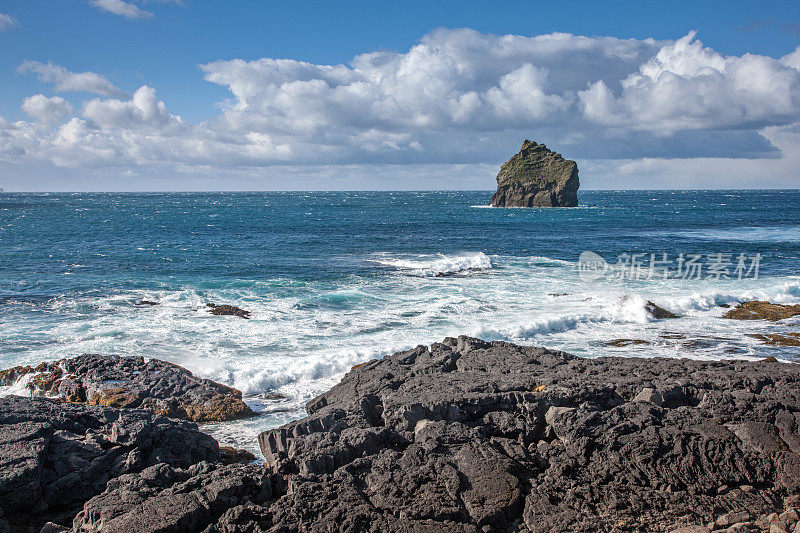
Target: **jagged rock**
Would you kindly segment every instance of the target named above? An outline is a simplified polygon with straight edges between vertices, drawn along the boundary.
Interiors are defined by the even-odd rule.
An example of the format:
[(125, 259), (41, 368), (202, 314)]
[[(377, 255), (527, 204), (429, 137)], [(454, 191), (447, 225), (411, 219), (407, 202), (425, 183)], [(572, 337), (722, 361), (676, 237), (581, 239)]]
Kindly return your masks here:
[(789, 305), (775, 304), (764, 301), (750, 301), (741, 303), (726, 313), (723, 317), (728, 319), (749, 320), (764, 320), (775, 321), (800, 315), (800, 305)]
[(147, 300), (139, 300), (136, 305), (145, 306), (155, 306), (159, 305), (158, 302)]
[[(369, 362), (349, 373), (337, 387), (308, 403), (309, 417), (263, 434), (258, 438), (269, 467), (289, 478), (289, 486), (318, 488), (294, 492), (291, 508), (282, 507), (284, 515), (298, 516), (297, 506), (314, 507), (313, 519), (321, 528), (348, 514), (352, 501), (326, 500), (315, 492), (356, 487), (372, 507), (367, 516), (389, 532), (430, 524), (458, 524), (464, 531), (486, 526), (495, 531), (607, 531), (622, 523), (628, 530), (667, 531), (680, 522), (710, 523), (724, 511), (762, 513), (770, 510), (769, 502), (800, 490), (800, 441), (795, 437), (800, 421), (800, 367), (744, 362), (703, 362), (678, 359), (578, 358), (559, 352), (462, 337)], [(760, 488), (755, 492), (736, 490), (718, 493), (720, 485), (737, 486), (743, 479)], [(288, 522), (270, 522), (263, 511), (259, 524), (265, 530)], [(290, 503), (284, 496), (271, 505), (272, 510)], [(470, 470), (477, 464), (491, 469), (485, 473)], [(482, 483), (490, 491), (473, 495)]]
[(249, 320), (251, 312), (242, 309), (234, 306), (228, 305), (217, 305), (213, 303), (207, 303), (205, 306), (209, 308), (209, 312), (214, 315), (224, 315), (235, 316)]
[(43, 363), (36, 367), (17, 367), (0, 372), (0, 385), (9, 385), (27, 374), (34, 374), (26, 385), (32, 395), (54, 397), (66, 401), (121, 408), (146, 408), (171, 417), (201, 422), (233, 420), (253, 416), (253, 411), (243, 402), (241, 392), (211, 380), (199, 378), (180, 366), (155, 359), (146, 361), (141, 357), (126, 357), (85, 354), (74, 358), (64, 359), (50, 363)]
[(146, 410), (121, 410), (64, 403), (48, 399), (7, 396), (0, 399), (0, 510), (12, 531), (21, 531), (28, 527), (41, 528), (49, 521), (62, 526), (69, 526), (86, 501), (104, 490), (109, 479), (125, 474), (138, 472), (151, 465), (163, 463), (185, 468), (200, 461), (218, 459), (219, 451), (214, 439), (200, 432), (193, 423), (169, 419)]
[(525, 140), (519, 153), (515, 155), (502, 166), (497, 176), (498, 189), (490, 201), (490, 205), (496, 207), (574, 207), (578, 205), (577, 192), (579, 187), (578, 168), (574, 161), (564, 159), (561, 155), (550, 150), (543, 144), (538, 144), (533, 141)]
[[(578, 358), (562, 352), (461, 337), (372, 360), (347, 374), (337, 386), (306, 404), (309, 416), (258, 436), (267, 466), (201, 463), (191, 466), (153, 465), (137, 474), (115, 477), (102, 492), (87, 502), (74, 522), (74, 531), (202, 531), (206, 533), (332, 531), (358, 532), (491, 531), (527, 532), (664, 531), (736, 518), (786, 512), (778, 502), (794, 505), (800, 489), (800, 364), (648, 358)], [(739, 488), (746, 484), (757, 488), (750, 492)]]
[(234, 448), (227, 446), (219, 446), (221, 461), (225, 464), (229, 464), (248, 463), (256, 460), (255, 455), (247, 450)]
[(273, 497), (272, 477), (263, 469), (238, 465), (225, 466), (207, 463), (198, 463), (186, 469), (176, 468), (166, 464), (153, 465), (136, 475), (122, 475), (110, 481), (105, 491), (87, 502), (74, 521), (74, 530), (89, 533), (146, 533), (154, 531), (175, 532), (189, 532), (200, 531), (216, 521), (229, 509), (245, 503), (257, 504), (266, 502)]
[(647, 387), (649, 388), (645, 388), (634, 397), (633, 402), (640, 402), (651, 403), (657, 407), (661, 407), (663, 405), (664, 401), (663, 397), (659, 391), (653, 388)]
[(645, 308), (650, 315), (656, 319), (667, 319), (680, 318), (680, 316), (667, 310), (648, 300), (646, 303)]

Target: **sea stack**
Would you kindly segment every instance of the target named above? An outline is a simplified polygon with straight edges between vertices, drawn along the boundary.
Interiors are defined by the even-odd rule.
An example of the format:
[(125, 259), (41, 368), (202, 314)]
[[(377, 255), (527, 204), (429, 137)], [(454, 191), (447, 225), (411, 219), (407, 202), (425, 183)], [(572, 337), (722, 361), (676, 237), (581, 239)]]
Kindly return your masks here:
[(489, 202), (492, 207), (574, 207), (578, 206), (577, 193), (579, 187), (578, 168), (575, 161), (565, 159), (559, 154), (550, 150), (543, 144), (538, 144), (534, 141), (524, 140), (520, 151), (503, 164), (497, 176), (498, 189)]

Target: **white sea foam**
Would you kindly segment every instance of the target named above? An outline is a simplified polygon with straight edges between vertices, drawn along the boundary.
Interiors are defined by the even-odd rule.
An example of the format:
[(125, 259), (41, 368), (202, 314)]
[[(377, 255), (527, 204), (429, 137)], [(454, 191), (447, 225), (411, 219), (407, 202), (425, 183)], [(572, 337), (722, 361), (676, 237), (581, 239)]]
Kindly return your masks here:
[(0, 397), (10, 395), (29, 397), (32, 395), (28, 385), (35, 376), (35, 373), (29, 373), (22, 376), (9, 386), (0, 387)]
[(433, 276), (454, 275), (491, 269), (493, 265), (489, 257), (482, 252), (453, 255), (438, 254), (434, 255), (421, 255), (410, 258), (385, 258), (373, 259), (374, 262), (384, 266), (392, 267), (414, 275)]
[[(226, 444), (240, 444), (255, 450), (255, 433), (301, 415), (304, 402), (334, 385), (353, 365), (403, 349), (461, 334), (539, 345), (590, 357), (609, 355), (688, 357), (704, 359), (749, 358), (771, 355), (791, 361), (794, 356), (786, 349), (762, 346), (746, 333), (782, 330), (787, 323), (754, 324), (749, 321), (723, 320), (720, 305), (756, 298), (782, 303), (800, 303), (800, 278), (764, 278), (742, 281), (581, 282), (573, 262), (545, 257), (488, 256), (480, 252), (408, 256), (374, 255), (362, 258), (364, 263), (376, 265), (374, 271), (336, 284), (325, 282), (289, 282), (284, 279), (245, 280), (81, 298), (59, 297), (39, 305), (39, 312), (8, 313), (0, 323), (0, 335), (7, 349), (0, 356), (0, 368), (73, 356), (87, 352), (156, 357), (180, 364), (197, 374), (240, 388), (248, 401), (265, 414), (250, 421), (208, 428)], [(208, 302), (231, 304), (252, 311), (251, 320), (209, 314), (204, 304)], [(644, 308), (648, 299), (683, 317), (675, 320), (653, 320)], [(620, 338), (642, 339), (650, 344), (610, 347), (607, 341)], [(281, 402), (260, 401), (257, 395), (273, 391), (289, 397)], [(157, 306), (136, 306), (143, 299), (159, 302)], [(446, 279), (436, 279), (436, 273), (458, 273)]]

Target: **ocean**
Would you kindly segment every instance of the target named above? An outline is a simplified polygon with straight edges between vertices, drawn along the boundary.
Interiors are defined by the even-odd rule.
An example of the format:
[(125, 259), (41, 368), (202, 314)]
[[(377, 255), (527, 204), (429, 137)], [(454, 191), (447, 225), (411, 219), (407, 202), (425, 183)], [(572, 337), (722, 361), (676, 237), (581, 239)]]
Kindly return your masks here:
[[(303, 403), (334, 385), (353, 365), (400, 350), (461, 334), (559, 349), (581, 356), (682, 357), (705, 359), (747, 359), (771, 356), (800, 362), (800, 348), (765, 346), (748, 334), (800, 331), (800, 320), (775, 322), (723, 320), (724, 306), (759, 298), (778, 303), (800, 303), (800, 190), (779, 191), (581, 191), (579, 208), (485, 209), (492, 191), (446, 192), (280, 192), (256, 193), (0, 194), (0, 368), (90, 353), (141, 355), (175, 362), (198, 374), (238, 388), (260, 415), (252, 420), (205, 426), (223, 444), (256, 449), (255, 434), (304, 415)], [(251, 320), (208, 314), (205, 303), (232, 304), (251, 311)], [(597, 254), (610, 265), (588, 273), (579, 267), (579, 256), (588, 250)], [(645, 309), (648, 299), (682, 317), (655, 321)], [(614, 339), (636, 339), (645, 343), (609, 346)], [(158, 302), (156, 306), (136, 305), (142, 299)]]

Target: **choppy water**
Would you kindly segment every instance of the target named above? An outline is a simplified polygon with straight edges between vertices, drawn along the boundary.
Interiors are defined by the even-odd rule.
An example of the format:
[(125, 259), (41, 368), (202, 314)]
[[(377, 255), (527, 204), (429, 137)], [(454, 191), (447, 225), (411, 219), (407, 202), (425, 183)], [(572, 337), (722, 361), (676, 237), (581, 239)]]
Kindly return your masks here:
[[(800, 303), (800, 191), (682, 191), (586, 192), (579, 194), (582, 207), (571, 209), (490, 209), (477, 207), (487, 203), (491, 192), (401, 192), (136, 194), (0, 194), (0, 368), (90, 352), (144, 355), (174, 361), (198, 374), (238, 387), (263, 415), (250, 421), (208, 428), (225, 442), (254, 448), (256, 432), (302, 415), (302, 403), (333, 385), (354, 364), (402, 349), (460, 334), (540, 345), (590, 357), (608, 355), (720, 358), (776, 357), (799, 361), (800, 348), (764, 347), (746, 333), (800, 331), (800, 320), (775, 324), (721, 320), (722, 305), (757, 298), (782, 303)], [(579, 278), (575, 263), (583, 250), (593, 250), (613, 264), (624, 253), (665, 254), (732, 254), (731, 275), (739, 254), (761, 254), (758, 279), (698, 279), (602, 280), (588, 283)], [(229, 303), (252, 311), (252, 320), (212, 316), (203, 308), (206, 302)], [(643, 309), (647, 298), (684, 316), (678, 320), (652, 321)], [(613, 348), (604, 343), (616, 338), (637, 338), (652, 344)], [(280, 401), (259, 398), (275, 391), (288, 397)], [(159, 301), (158, 307), (136, 306), (140, 299)]]

